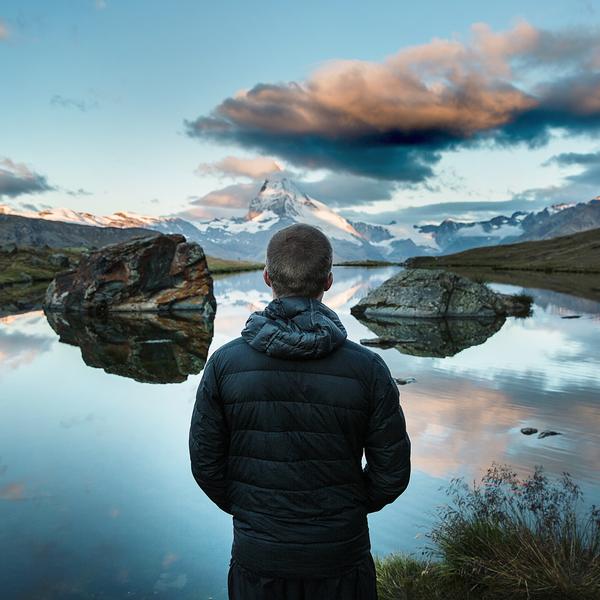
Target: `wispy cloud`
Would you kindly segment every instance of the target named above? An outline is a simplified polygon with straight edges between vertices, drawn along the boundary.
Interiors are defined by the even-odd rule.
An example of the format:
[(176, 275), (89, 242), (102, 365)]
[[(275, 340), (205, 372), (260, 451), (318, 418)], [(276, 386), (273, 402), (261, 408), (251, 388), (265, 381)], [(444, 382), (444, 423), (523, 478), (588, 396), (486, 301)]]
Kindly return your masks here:
[(0, 159), (0, 197), (4, 196), (15, 197), (24, 194), (40, 193), (56, 189), (49, 184), (45, 176), (39, 174), (32, 170), (26, 165), (22, 163), (17, 163), (8, 158)]
[(219, 176), (240, 177), (245, 177), (253, 179), (263, 178), (275, 172), (280, 172), (284, 169), (274, 159), (265, 157), (247, 158), (243, 158), (232, 156), (228, 156), (218, 161), (210, 163), (201, 163), (196, 170), (197, 174), (202, 175), (210, 174)]
[(98, 108), (99, 105), (97, 101), (86, 101), (86, 100), (70, 98), (55, 94), (50, 100), (50, 105), (66, 108), (78, 110), (82, 112), (86, 112), (92, 109)]
[(587, 29), (543, 30), (521, 21), (510, 30), (497, 33), (484, 24), (473, 24), (469, 41), (435, 39), (427, 44), (406, 48), (380, 63), (353, 60), (333, 61), (320, 68), (306, 82), (281, 84), (258, 84), (223, 101), (208, 115), (184, 122), (189, 136), (241, 146), (284, 159), (293, 165), (310, 168), (323, 168), (392, 181), (419, 182), (431, 177), (442, 152), (480, 143), (544, 145), (557, 128), (573, 133), (591, 133), (600, 129), (600, 36), (597, 30)]

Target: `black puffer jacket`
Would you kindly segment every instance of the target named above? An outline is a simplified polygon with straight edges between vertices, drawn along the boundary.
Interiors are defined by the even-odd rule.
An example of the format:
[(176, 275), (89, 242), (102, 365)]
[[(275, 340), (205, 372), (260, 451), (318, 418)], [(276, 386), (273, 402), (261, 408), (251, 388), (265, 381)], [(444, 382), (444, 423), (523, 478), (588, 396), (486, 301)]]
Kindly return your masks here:
[[(262, 311), (251, 314), (240, 337), (219, 348), (208, 360), (197, 393), (189, 437), (192, 472), (199, 485), (217, 505), (234, 517), (233, 557), (248, 569), (269, 574), (305, 576), (330, 576), (362, 559), (370, 550), (367, 515), (395, 500), (407, 488), (410, 472), (410, 444), (396, 386), (384, 361), (376, 354), (346, 339), (346, 331), (335, 313), (316, 299), (289, 297), (274, 300)], [(363, 449), (368, 466), (362, 468)]]

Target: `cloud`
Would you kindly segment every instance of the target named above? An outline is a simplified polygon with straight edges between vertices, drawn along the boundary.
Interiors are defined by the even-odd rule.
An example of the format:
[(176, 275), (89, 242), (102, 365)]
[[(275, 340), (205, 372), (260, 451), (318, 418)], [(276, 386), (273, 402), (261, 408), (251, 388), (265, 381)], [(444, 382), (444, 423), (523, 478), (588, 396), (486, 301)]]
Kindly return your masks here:
[(9, 35), (9, 31), (5, 23), (1, 20), (0, 21), (0, 41), (8, 39)]
[(175, 215), (184, 219), (199, 220), (205, 220), (220, 217), (235, 217), (245, 215), (247, 212), (249, 203), (253, 196), (259, 191), (256, 182), (253, 183), (238, 183), (226, 186), (220, 189), (214, 190), (203, 196), (191, 196), (189, 206)]
[(546, 164), (550, 163), (554, 163), (560, 166), (580, 166), (584, 169), (577, 174), (573, 174), (566, 177), (567, 182), (590, 184), (596, 188), (600, 188), (600, 151), (589, 153), (564, 153), (553, 156)]
[(209, 206), (227, 208), (243, 208), (247, 209), (250, 200), (258, 191), (256, 184), (233, 184), (210, 192), (202, 197), (194, 198), (191, 203), (193, 205)]
[(317, 181), (302, 181), (298, 182), (300, 189), (309, 195), (334, 207), (346, 207), (354, 205), (363, 205), (392, 198), (393, 192), (398, 188), (394, 182), (363, 177), (333, 173)]
[(442, 152), (481, 143), (539, 146), (547, 142), (556, 127), (572, 133), (590, 133), (600, 128), (600, 35), (593, 29), (542, 30), (520, 21), (511, 30), (495, 33), (485, 24), (473, 24), (469, 41), (435, 39), (427, 44), (405, 48), (381, 63), (353, 60), (337, 60), (324, 65), (303, 82), (271, 84), (260, 83), (223, 101), (209, 114), (184, 122), (189, 136), (243, 147), (278, 157), (300, 167), (322, 168), (392, 181), (419, 182), (431, 177)]
[(16, 163), (8, 158), (0, 159), (0, 197), (4, 196), (15, 197), (23, 194), (40, 193), (56, 189), (48, 183), (46, 177), (33, 171), (23, 163)]
[(572, 152), (555, 155), (545, 162), (545, 166), (555, 164), (561, 167), (581, 167), (579, 171), (565, 176), (563, 182), (553, 186), (527, 189), (514, 196), (513, 201), (531, 201), (546, 206), (556, 203), (587, 201), (598, 196), (600, 189), (600, 151), (584, 153), (576, 153)]
[(51, 97), (50, 103), (51, 105), (60, 107), (65, 108), (75, 109), (84, 112), (97, 108), (99, 105), (97, 101), (88, 102), (88, 101), (78, 99), (70, 98), (55, 94)]
[(69, 190), (67, 189), (63, 190), (64, 192), (70, 196), (76, 197), (93, 195), (91, 194), (93, 193), (83, 188), (79, 188), (75, 190)]
[(107, 4), (106, 0), (94, 0), (94, 5), (97, 10), (103, 10), (107, 8)]
[(228, 156), (219, 161), (211, 163), (201, 163), (195, 172), (202, 175), (211, 174), (220, 176), (243, 177), (254, 179), (264, 178), (275, 172), (281, 172), (283, 169), (274, 159), (265, 157), (247, 158), (243, 158), (232, 156)]

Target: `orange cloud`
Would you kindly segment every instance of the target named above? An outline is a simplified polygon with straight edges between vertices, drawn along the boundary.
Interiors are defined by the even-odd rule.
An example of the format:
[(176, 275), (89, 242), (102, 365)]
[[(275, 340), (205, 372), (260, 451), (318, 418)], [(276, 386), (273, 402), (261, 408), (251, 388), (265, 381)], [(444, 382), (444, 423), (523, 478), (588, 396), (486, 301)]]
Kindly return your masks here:
[(230, 176), (241, 176), (253, 179), (258, 179), (266, 177), (273, 173), (282, 171), (282, 168), (274, 159), (265, 157), (247, 158), (243, 158), (232, 156), (227, 156), (221, 160), (213, 163), (204, 163), (200, 164), (196, 171), (199, 174), (212, 174)]
[(538, 29), (525, 22), (519, 22), (509, 31), (495, 32), (486, 24), (474, 24), (468, 41), (435, 39), (426, 44), (405, 48), (382, 62), (351, 60), (332, 61), (319, 69), (305, 82), (284, 84), (258, 84), (222, 101), (211, 114), (186, 122), (188, 135), (231, 143), (281, 157), (296, 165), (327, 168), (391, 180), (420, 181), (431, 175), (442, 151), (478, 141), (539, 144), (545, 142), (553, 128), (562, 128), (576, 132), (600, 128), (600, 80), (597, 70), (600, 59), (600, 36), (596, 30), (572, 29), (554, 32)]

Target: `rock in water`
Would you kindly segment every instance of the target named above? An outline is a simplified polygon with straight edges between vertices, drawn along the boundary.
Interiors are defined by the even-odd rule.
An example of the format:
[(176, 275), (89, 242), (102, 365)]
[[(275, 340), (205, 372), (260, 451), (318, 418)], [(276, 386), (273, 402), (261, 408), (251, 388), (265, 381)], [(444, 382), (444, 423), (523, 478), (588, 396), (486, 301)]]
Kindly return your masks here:
[(522, 434), (527, 435), (532, 435), (538, 432), (538, 430), (537, 428), (529, 427), (525, 427), (520, 430)]
[(528, 314), (529, 310), (523, 300), (497, 293), (486, 286), (454, 273), (442, 270), (418, 269), (408, 269), (397, 274), (372, 291), (356, 305), (351, 308), (351, 312), (354, 316), (372, 318), (382, 317), (389, 318), (401, 317), (424, 318), (456, 317), (461, 318), (481, 317), (492, 318), (500, 316)]
[(136, 238), (122, 243), (106, 246), (91, 253), (82, 259), (76, 269), (57, 276), (48, 287), (45, 300), (45, 308), (51, 311), (90, 313), (121, 312), (163, 312), (189, 310), (198, 311), (205, 316), (212, 316), (216, 309), (212, 280), (202, 248), (197, 243), (187, 243), (183, 235), (160, 235), (151, 237)]

